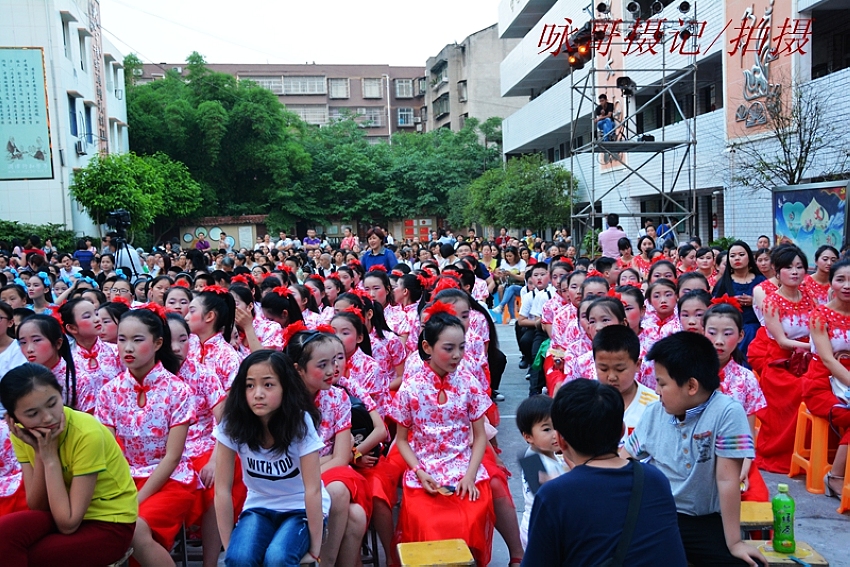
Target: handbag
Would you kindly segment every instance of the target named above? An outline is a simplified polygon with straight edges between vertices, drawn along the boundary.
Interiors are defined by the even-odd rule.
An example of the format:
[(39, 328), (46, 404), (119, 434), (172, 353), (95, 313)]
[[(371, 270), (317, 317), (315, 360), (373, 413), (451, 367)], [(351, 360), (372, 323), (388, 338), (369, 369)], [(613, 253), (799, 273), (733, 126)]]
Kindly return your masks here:
[(599, 567), (622, 567), (624, 562), (629, 548), (637, 522), (642, 496), (644, 484), (644, 469), (642, 464), (636, 460), (632, 460), (634, 468), (634, 477), (632, 491), (627, 511), (625, 523), (622, 534), (612, 557), (605, 561), (599, 564)]
[(799, 377), (803, 376), (807, 372), (809, 364), (812, 358), (812, 354), (809, 352), (801, 352), (795, 350), (789, 359), (787, 368), (794, 376)]

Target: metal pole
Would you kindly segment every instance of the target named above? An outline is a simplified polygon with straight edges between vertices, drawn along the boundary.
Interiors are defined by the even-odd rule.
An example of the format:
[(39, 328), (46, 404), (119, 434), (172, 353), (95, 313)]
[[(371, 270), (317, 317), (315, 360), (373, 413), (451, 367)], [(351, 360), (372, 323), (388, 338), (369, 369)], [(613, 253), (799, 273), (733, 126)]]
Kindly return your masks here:
[(392, 116), (391, 112), (390, 89), (390, 76), (386, 74), (381, 75), (386, 78), (387, 108), (387, 114), (388, 122), (387, 126), (388, 130), (388, 142), (391, 146), (392, 140)]

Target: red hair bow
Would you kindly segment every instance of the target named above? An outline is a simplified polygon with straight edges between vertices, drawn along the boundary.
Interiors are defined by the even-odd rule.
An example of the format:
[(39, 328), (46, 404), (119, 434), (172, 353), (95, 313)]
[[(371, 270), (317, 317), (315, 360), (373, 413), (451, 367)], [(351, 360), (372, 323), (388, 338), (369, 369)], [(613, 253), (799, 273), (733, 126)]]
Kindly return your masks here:
[(217, 285), (207, 286), (203, 289), (203, 292), (211, 292), (217, 295), (226, 295), (229, 293), (227, 289), (221, 286)]
[(433, 266), (427, 266), (421, 269), (429, 274), (430, 278), (433, 278), (437, 276), (437, 273)]
[(248, 280), (244, 275), (240, 274), (237, 275), (233, 276), (231, 279), (231, 284), (238, 283), (246, 286), (250, 285)]
[(308, 331), (308, 330), (303, 321), (297, 321), (287, 326), (283, 331), (283, 341), (284, 345), (288, 345), (292, 337), (296, 334), (300, 332), (304, 332)]
[(122, 303), (128, 306), (129, 307), (131, 307), (131, 302), (129, 298), (121, 296), (116, 296), (111, 299), (112, 304), (113, 303)]
[(663, 254), (659, 255), (654, 258), (650, 260), (650, 264), (654, 264), (661, 261), (669, 261)]
[(272, 292), (282, 297), (286, 298), (290, 298), (292, 295), (292, 293), (287, 286), (279, 286), (272, 289)]
[(276, 270), (284, 272), (291, 275), (293, 271), (291, 267), (283, 263), (281, 263), (276, 266)]
[(403, 271), (394, 269), (389, 273), (392, 275), (397, 277), (401, 277), (405, 275)]
[(333, 272), (327, 276), (327, 278), (336, 280), (337, 281), (341, 281), (339, 276), (337, 272)]
[(325, 279), (324, 277), (319, 274), (312, 274), (306, 279), (309, 280), (314, 280), (319, 282), (324, 283)]
[(377, 264), (372, 266), (371, 266), (368, 271), (370, 272), (375, 271), (380, 271), (386, 273), (388, 269), (383, 265)]
[(365, 318), (361, 310), (354, 306), (352, 304), (339, 312), (343, 313), (351, 313), (355, 315), (365, 324)]
[(457, 316), (457, 312), (452, 305), (441, 301), (436, 301), (422, 311), (423, 317), (423, 323), (430, 319), (430, 317), (438, 313), (445, 313), (453, 316)]
[(439, 279), (436, 285), (433, 290), (433, 294), (437, 294), (442, 291), (448, 289), (460, 289), (460, 286), (457, 281), (450, 277), (445, 277)]
[(152, 302), (148, 302), (139, 306), (138, 308), (148, 310), (155, 314), (165, 322), (167, 313), (164, 307), (158, 304)]
[(725, 293), (722, 297), (714, 298), (710, 301), (711, 305), (728, 304), (735, 308), (739, 311), (743, 312), (742, 308), (739, 302), (735, 297), (731, 297), (726, 294)]
[(50, 316), (58, 322), (63, 333), (65, 332), (65, 325), (63, 321), (62, 317), (59, 311), (59, 305), (50, 313)]
[(592, 277), (598, 277), (605, 278), (604, 274), (593, 268), (587, 272), (587, 276), (585, 276), (589, 278)]
[(362, 265), (360, 261), (355, 259), (353, 259), (346, 263), (350, 267), (362, 267)]
[(335, 334), (335, 330), (331, 325), (327, 324), (318, 324), (315, 330), (324, 333)]
[(189, 289), (190, 285), (189, 284), (186, 280), (182, 279), (174, 282), (173, 286)]

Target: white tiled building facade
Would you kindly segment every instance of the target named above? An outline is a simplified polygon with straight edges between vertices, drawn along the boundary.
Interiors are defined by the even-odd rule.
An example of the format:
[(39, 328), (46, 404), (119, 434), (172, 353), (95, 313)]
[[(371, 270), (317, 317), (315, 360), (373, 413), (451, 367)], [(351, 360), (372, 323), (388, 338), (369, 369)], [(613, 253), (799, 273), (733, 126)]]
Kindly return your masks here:
[[(68, 190), (75, 169), (83, 167), (101, 150), (111, 153), (128, 152), (127, 114), (124, 93), (123, 56), (103, 35), (97, 23), (99, 8), (97, 0), (3, 0), (0, 4), (0, 47), (44, 49), (44, 59), (53, 179), (0, 180), (0, 218), (34, 224), (54, 223), (63, 225), (79, 234), (95, 234), (97, 230), (90, 219), (70, 196)], [(97, 49), (98, 34), (101, 45)]]
[[(688, 128), (695, 128), (695, 163), (686, 163), (674, 184), (685, 146), (656, 157), (639, 170), (642, 177), (653, 185), (674, 189), (672, 197), (696, 212), (694, 218), (679, 228), (680, 236), (697, 233), (705, 243), (717, 236), (733, 236), (754, 243), (759, 234), (772, 234), (770, 191), (743, 186), (736, 178), (750, 174), (739, 151), (730, 151), (734, 143), (763, 138), (764, 129), (744, 127), (735, 117), (739, 105), (752, 103), (743, 99), (744, 72), (754, 66), (756, 53), (729, 55), (748, 7), (755, 23), (772, 13), (771, 33), (775, 39), (786, 18), (792, 24), (813, 18), (809, 34), (798, 33), (802, 53), (783, 54), (770, 63), (770, 84), (783, 83), (788, 93), (790, 79), (811, 85), (826, 101), (836, 120), (843, 120), (850, 97), (850, 3), (843, 0), (691, 0), (689, 12), (680, 12), (680, 0), (663, 0), (663, 11), (652, 15), (649, 0), (639, 1), (642, 19), (676, 21), (691, 18), (700, 23), (699, 54), (688, 58), (671, 49), (671, 39), (657, 47), (657, 54), (623, 54), (625, 39), (617, 38), (608, 56), (597, 55), (597, 70), (609, 65), (615, 72), (596, 71), (595, 89), (573, 89), (589, 75), (591, 64), (570, 76), (566, 53), (555, 57), (543, 51), (552, 25), (563, 26), (567, 17), (574, 31), (593, 17), (633, 21), (635, 17), (626, 10), (629, 0), (610, 0), (608, 17), (596, 12), (599, 1), (577, 0), (501, 0), (499, 8), (499, 32), (501, 38), (522, 38), (518, 46), (501, 62), (502, 96), (530, 96), (530, 102), (503, 122), (504, 151), (508, 156), (538, 151), (573, 171), (580, 183), (579, 201), (588, 202), (595, 175), (596, 199), (628, 175), (625, 167), (592, 166), (592, 154), (582, 153), (570, 157), (571, 149), (590, 142), (591, 116), (598, 94), (605, 92), (609, 99), (624, 104), (624, 98), (613, 82), (625, 74), (640, 86), (629, 107), (633, 110), (653, 96), (661, 83), (662, 72), (646, 70), (666, 67), (668, 82), (690, 64), (696, 64), (696, 88), (691, 75), (673, 89), (687, 119), (683, 120), (668, 99), (666, 118), (659, 105), (651, 105), (631, 126), (630, 139), (641, 133), (653, 135), (656, 140), (688, 140)], [(634, 175), (600, 201), (597, 211), (641, 216), (621, 217), (621, 225), (631, 237), (637, 234), (641, 220), (658, 220), (662, 196), (647, 183)], [(804, 177), (816, 180), (850, 150), (850, 132), (842, 127), (830, 148), (817, 156)], [(634, 167), (646, 161), (646, 154), (627, 154), (625, 160)], [(674, 36), (681, 26), (671, 24), (666, 33)], [(753, 142), (769, 148), (771, 143), (763, 139)], [(715, 233), (711, 226), (714, 214), (719, 222)]]

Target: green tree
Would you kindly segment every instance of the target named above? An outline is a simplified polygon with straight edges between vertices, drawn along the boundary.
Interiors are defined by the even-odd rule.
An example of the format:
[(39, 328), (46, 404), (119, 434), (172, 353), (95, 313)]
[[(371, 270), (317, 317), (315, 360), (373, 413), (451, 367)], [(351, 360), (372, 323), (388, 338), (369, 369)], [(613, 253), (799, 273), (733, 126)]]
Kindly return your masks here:
[(307, 127), (297, 116), (285, 110), (274, 94), (251, 81), (240, 81), (230, 75), (209, 71), (202, 56), (195, 52), (188, 57), (186, 78), (169, 71), (164, 79), (133, 87), (128, 94), (128, 116), (131, 123), (130, 148), (140, 155), (152, 155), (160, 150), (175, 160), (184, 163), (203, 189), (199, 214), (242, 214), (267, 212), (281, 192), (288, 189), (301, 176), (309, 172), (312, 162), (302, 143)]
[(521, 227), (541, 229), (565, 224), (571, 212), (570, 187), (577, 188), (577, 183), (570, 172), (560, 166), (547, 164), (542, 155), (534, 154), (509, 160), (503, 169), (489, 170), (466, 187), (469, 195), (463, 215), (466, 223), (479, 222), (487, 225)]
[(73, 183), (68, 190), (98, 225), (104, 224), (110, 211), (122, 208), (130, 212), (132, 220), (131, 233), (147, 231), (158, 222), (163, 222), (170, 228), (177, 219), (194, 213), (200, 201), (201, 186), (193, 179), (184, 165), (174, 161), (161, 153), (150, 156), (138, 156), (133, 153), (93, 157), (87, 166), (75, 172)]

